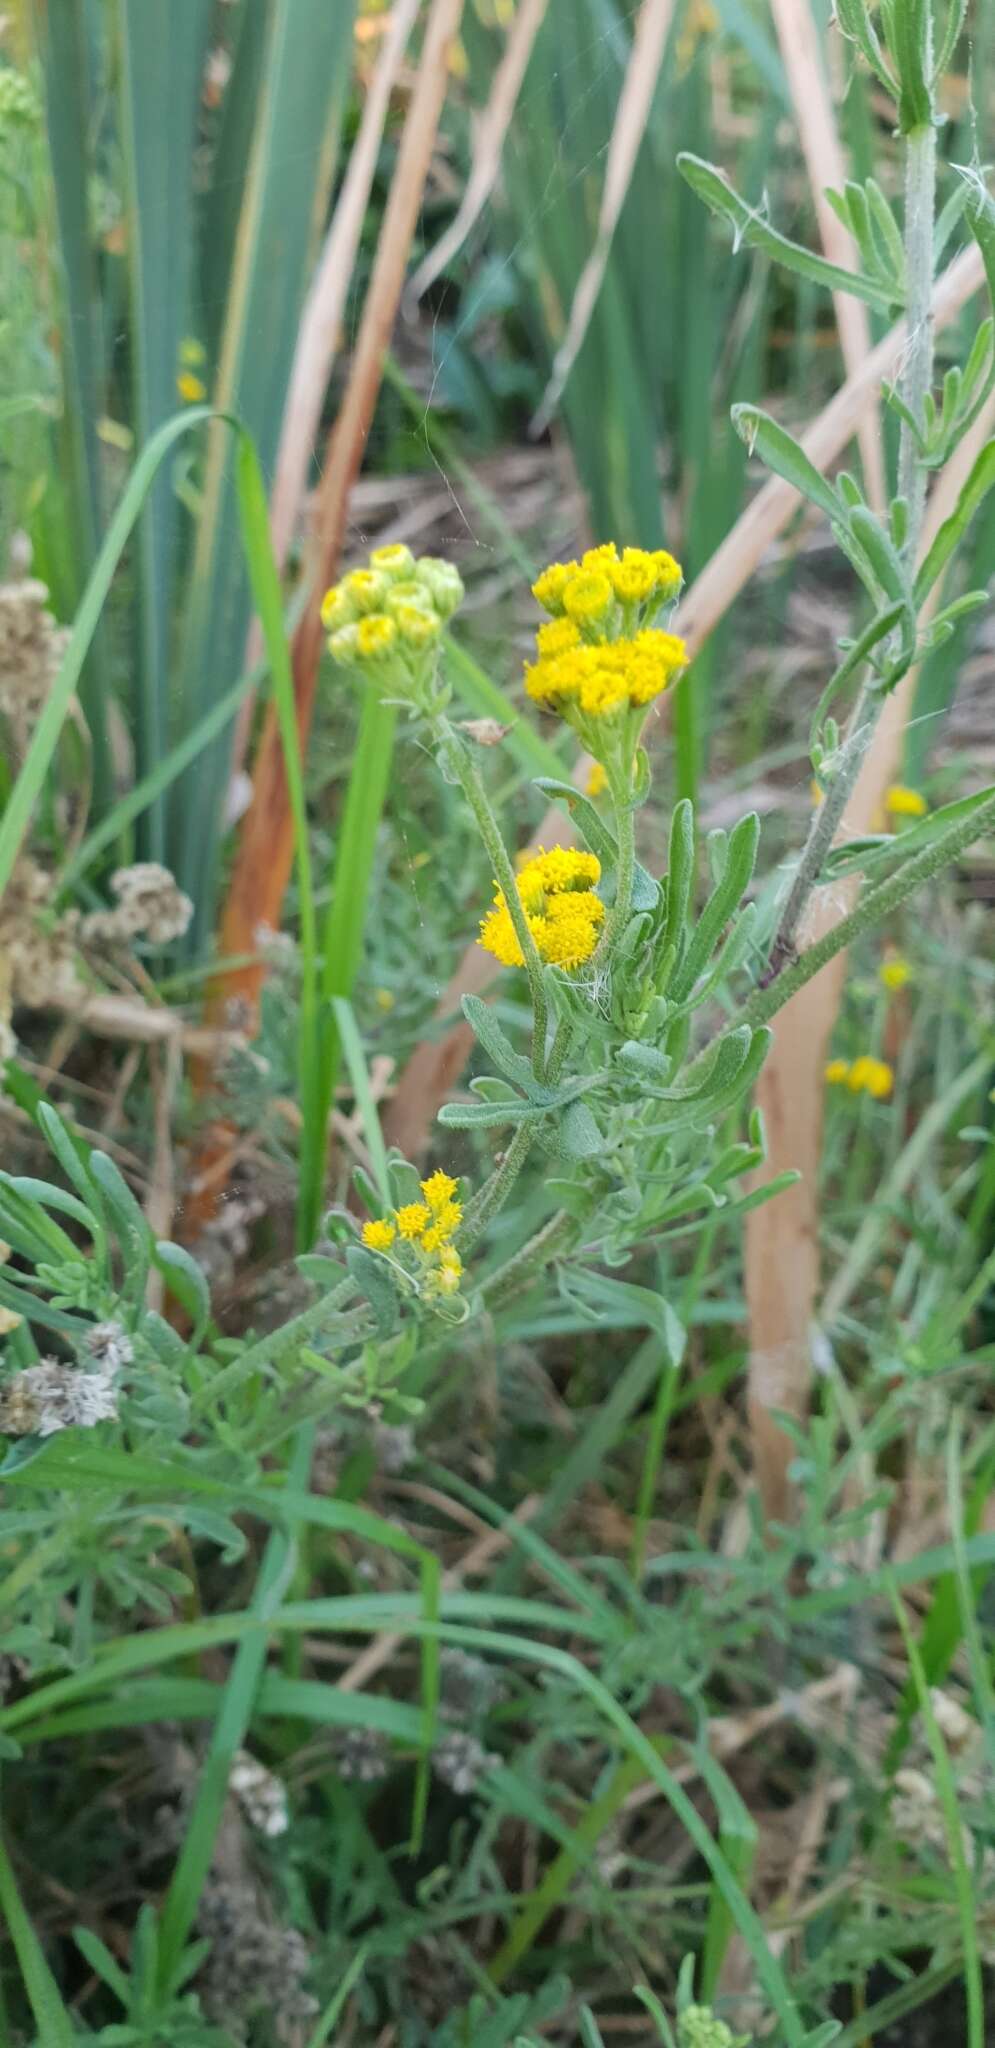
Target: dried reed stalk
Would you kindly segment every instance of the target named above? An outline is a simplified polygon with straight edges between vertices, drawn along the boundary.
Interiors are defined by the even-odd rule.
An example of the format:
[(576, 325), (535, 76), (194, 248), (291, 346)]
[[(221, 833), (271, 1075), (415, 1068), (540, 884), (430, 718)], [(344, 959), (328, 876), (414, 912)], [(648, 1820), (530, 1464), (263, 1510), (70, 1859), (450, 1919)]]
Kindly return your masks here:
[[(780, 478), (773, 477), (761, 488), (694, 583), (679, 610), (677, 629), (685, 636), (692, 659), (698, 653), (798, 507), (798, 494)], [(410, 1156), (423, 1150), (439, 1107), (445, 1099), (469, 1049), (470, 1035), (461, 1023), (445, 1037), (420, 1044), (402, 1073), (384, 1124), (392, 1142), (398, 1142), (403, 1131)], [(826, 470), (854, 435), (863, 416), (876, 405), (880, 382), (894, 372), (905, 342), (905, 323), (901, 320), (891, 328), (802, 436), (802, 445), (817, 469)], [(984, 274), (979, 249), (973, 244), (956, 258), (935, 284), (932, 303), (936, 331), (949, 324), (982, 283)], [(454, 1013), (462, 992), (481, 992), (501, 971), (472, 944), (466, 950), (437, 1007), (437, 1018)], [(570, 835), (561, 809), (551, 806), (535, 836), (546, 844), (556, 834), (562, 842)], [(584, 780), (586, 763), (580, 763), (575, 779)]]
[(473, 157), (464, 195), (453, 221), (413, 274), (406, 296), (416, 302), (435, 282), (464, 243), (494, 189), (499, 173), (505, 138), (516, 105), (537, 33), (546, 14), (547, 0), (521, 0), (509, 30), (505, 51), (494, 74), (489, 101), (475, 127)]
[[(304, 499), (311, 453), (316, 441), (322, 408), (336, 354), (341, 325), (382, 140), (387, 111), (407, 44), (419, 13), (421, 0), (397, 0), (388, 21), (380, 55), (368, 90), (360, 126), (301, 319), (285, 405), (270, 505), (271, 536), (278, 566), (282, 571)], [(241, 706), (233, 740), (232, 774), (241, 768), (251, 729), (254, 699), (250, 693)], [(250, 630), (246, 665), (251, 671), (262, 657), (262, 636), (255, 619)]]
[[(853, 239), (825, 197), (827, 187), (840, 192), (846, 183), (846, 168), (820, 52), (819, 36), (809, 0), (771, 0), (771, 7), (797, 123), (798, 133), (811, 187), (822, 248), (827, 259), (847, 269), (859, 268), (858, 254)], [(867, 305), (842, 290), (832, 295), (843, 360), (848, 377), (856, 374), (872, 348)], [(876, 411), (868, 411), (857, 424), (857, 436), (869, 501), (880, 511), (886, 501), (884, 463)]]
[[(819, 1284), (818, 1170), (821, 1156), (825, 1060), (843, 989), (847, 956), (840, 953), (789, 1002), (774, 1020), (774, 1042), (756, 1092), (765, 1117), (768, 1153), (764, 1179), (792, 1167), (803, 1176), (791, 1193), (748, 1213), (745, 1222), (745, 1279), (750, 1333), (749, 1410), (758, 1490), (768, 1519), (784, 1521), (793, 1509), (788, 1471), (795, 1448), (775, 1418), (777, 1409), (800, 1419), (808, 1407), (812, 1371), (811, 1335)], [(879, 828), (886, 792), (895, 776), (916, 685), (915, 670), (904, 678), (887, 702), (866, 757), (839, 837), (858, 837)], [(970, 468), (995, 425), (995, 399), (991, 399), (940, 476), (928, 507), (922, 542), (923, 552), (953, 509)], [(804, 935), (805, 944), (813, 942), (852, 906), (859, 878), (850, 876), (842, 884), (822, 889), (812, 899)], [(941, 585), (932, 591), (926, 613), (936, 608)]]
[[(308, 602), (292, 643), (292, 663), (298, 730), (302, 750), (309, 730), (322, 648), (321, 596), (337, 571), (345, 529), (349, 493), (360, 467), (382, 379), (383, 365), (404, 282), (407, 261), (433, 151), (449, 73), (449, 56), (462, 14), (462, 0), (433, 0), (384, 216), (345, 393), (329, 438), (307, 559)], [(237, 1014), (242, 1027), (255, 1034), (264, 968), (258, 954), (256, 935), (262, 925), (277, 929), (293, 857), (293, 829), (278, 721), (272, 701), (267, 709), (254, 768), (252, 801), (245, 816), (220, 929), (219, 948), (222, 958), (247, 958), (249, 964), (220, 973), (210, 989), (207, 1010), (209, 1024)], [(226, 1176), (231, 1133), (215, 1128), (200, 1152), (188, 1211), (187, 1226), (201, 1227), (212, 1213)]]
[(644, 136), (674, 10), (674, 0), (643, 0), (633, 38), (632, 48), (612, 129), (596, 238), (575, 289), (565, 334), (557, 351), (549, 380), (529, 429), (535, 438), (545, 431), (558, 404), (588, 328), (605, 273), (614, 236), (639, 149)]
[[(781, 1520), (789, 1511), (787, 1471), (791, 1456), (790, 1439), (774, 1418), (774, 1410), (800, 1416), (807, 1403), (810, 1368), (809, 1334), (818, 1280), (818, 1166), (821, 1153), (824, 1049), (842, 985), (843, 966), (834, 962), (830, 971), (805, 987), (775, 1020), (773, 1045), (755, 1090), (769, 1139), (771, 1171), (784, 1154), (803, 1176), (793, 1195), (746, 1216), (745, 1251), (750, 1350), (749, 1404), (756, 1479), (768, 1518)], [(822, 65), (818, 33), (809, 0), (770, 0), (825, 256), (846, 268), (858, 267), (854, 241), (825, 198), (826, 187), (842, 190), (847, 173)], [(872, 350), (867, 306), (845, 292), (835, 292), (833, 302), (847, 379), (858, 377)], [(868, 495), (879, 510), (886, 503), (886, 484), (876, 408), (868, 408), (856, 426)]]

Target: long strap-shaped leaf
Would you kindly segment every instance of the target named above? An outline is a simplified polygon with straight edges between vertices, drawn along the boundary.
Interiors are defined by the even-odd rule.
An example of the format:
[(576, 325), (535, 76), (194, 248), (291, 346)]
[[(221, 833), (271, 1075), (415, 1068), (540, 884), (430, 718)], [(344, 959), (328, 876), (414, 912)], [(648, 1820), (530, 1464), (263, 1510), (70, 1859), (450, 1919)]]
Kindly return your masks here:
[[(130, 296), (130, 359), (133, 389), (132, 418), (137, 445), (145, 447), (152, 433), (176, 410), (176, 380), (180, 343), (186, 329), (193, 241), (192, 167), (202, 69), (211, 15), (209, 0), (188, 0), (180, 9), (149, 8), (140, 0), (118, 0), (120, 122), (128, 225), (128, 273)], [(158, 765), (167, 747), (167, 671), (178, 503), (167, 474), (159, 474), (138, 527), (137, 576), (137, 653), (133, 698), (136, 771), (143, 778)], [(164, 858), (164, 797), (157, 792), (140, 827), (139, 848), (148, 858)]]

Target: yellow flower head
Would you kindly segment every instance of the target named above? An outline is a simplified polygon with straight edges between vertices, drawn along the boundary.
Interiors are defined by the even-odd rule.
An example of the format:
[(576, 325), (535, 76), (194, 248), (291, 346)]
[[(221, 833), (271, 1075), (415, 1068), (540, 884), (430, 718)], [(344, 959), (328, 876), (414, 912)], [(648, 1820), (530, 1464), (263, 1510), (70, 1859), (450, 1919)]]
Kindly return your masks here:
[(601, 899), (590, 891), (564, 892), (548, 900), (543, 920), (544, 930), (539, 949), (542, 959), (569, 972), (585, 964), (595, 950), (606, 909)]
[(850, 1063), (842, 1058), (834, 1058), (825, 1065), (824, 1072), (824, 1079), (828, 1085), (838, 1085), (845, 1084), (848, 1080), (850, 1072)]
[(618, 550), (614, 543), (605, 543), (585, 551), (581, 558), (580, 568), (586, 572), (597, 572), (609, 575), (618, 561)]
[(178, 395), (185, 404), (192, 404), (201, 402), (207, 398), (207, 387), (201, 377), (191, 370), (181, 370), (176, 379), (176, 387)]
[(911, 977), (911, 968), (907, 960), (898, 954), (883, 962), (879, 970), (879, 978), (884, 987), (891, 992), (897, 992), (907, 985)]
[(893, 816), (920, 818), (928, 812), (927, 802), (920, 792), (901, 784), (894, 784), (888, 789), (885, 799), (886, 810)]
[(458, 1202), (448, 1201), (440, 1209), (431, 1225), (423, 1233), (421, 1239), (422, 1249), (427, 1252), (437, 1251), (446, 1245), (458, 1227), (462, 1219), (462, 1207)]
[(329, 588), (322, 601), (321, 618), (325, 631), (330, 634), (353, 622), (355, 614), (353, 606), (340, 585)]
[(441, 636), (442, 623), (437, 613), (426, 605), (400, 602), (391, 605), (391, 615), (403, 644), (415, 651), (435, 644)]
[(866, 1092), (876, 1099), (884, 1099), (891, 1092), (894, 1077), (892, 1069), (888, 1063), (874, 1056), (862, 1055), (852, 1063), (847, 1078), (847, 1085), (852, 1092)]
[(611, 610), (613, 602), (613, 588), (607, 575), (598, 570), (582, 570), (567, 581), (563, 589), (562, 602), (564, 612), (579, 628), (590, 627), (603, 623)]
[(398, 628), (393, 619), (382, 613), (370, 613), (359, 620), (356, 630), (356, 648), (360, 659), (381, 659), (393, 649), (398, 636)]
[(328, 642), (328, 647), (336, 663), (343, 666), (353, 666), (359, 657), (358, 634), (358, 627), (356, 623), (347, 623), (331, 633)]
[(343, 579), (340, 588), (352, 606), (354, 614), (374, 613), (380, 611), (388, 588), (388, 581), (382, 574), (369, 569), (358, 569), (351, 572)]
[(364, 1245), (371, 1250), (385, 1252), (390, 1248), (394, 1241), (396, 1233), (394, 1224), (386, 1219), (369, 1220), (363, 1227), (362, 1236)]
[(683, 571), (681, 566), (667, 550), (655, 550), (652, 555), (656, 576), (656, 596), (664, 602), (671, 602), (679, 593), (683, 580)]
[(534, 891), (551, 894), (568, 891), (593, 889), (600, 880), (601, 866), (596, 856), (588, 851), (574, 848), (555, 847), (547, 851), (540, 847), (535, 855), (524, 864), (518, 877), (519, 889), (524, 901)]
[(392, 582), (413, 577), (415, 569), (415, 559), (410, 549), (402, 543), (384, 545), (371, 551), (369, 558), (370, 567), (372, 571), (388, 577)]
[(540, 624), (536, 636), (537, 650), (541, 657), (552, 657), (566, 652), (581, 645), (581, 636), (578, 627), (569, 617), (561, 616)]
[(23, 1320), (22, 1315), (0, 1304), (0, 1337), (6, 1336), (21, 1325)]
[(430, 1221), (431, 1212), (425, 1202), (413, 1202), (400, 1207), (396, 1213), (396, 1223), (399, 1234), (404, 1240), (413, 1240), (420, 1237)]
[(657, 571), (654, 556), (645, 550), (634, 548), (625, 548), (619, 561), (608, 570), (616, 598), (625, 603), (643, 602), (656, 592), (657, 584)]
[(421, 1182), (421, 1191), (426, 1203), (433, 1214), (439, 1214), (456, 1195), (458, 1183), (455, 1179), (440, 1169)]
[(430, 1293), (450, 1297), (459, 1292), (461, 1264), (452, 1265), (441, 1261), (427, 1277), (427, 1289)]
[(462, 580), (454, 565), (440, 558), (426, 556), (418, 559), (415, 565), (415, 576), (428, 600), (443, 621), (447, 621), (462, 602), (465, 594)]
[(532, 593), (542, 608), (556, 617), (563, 612), (563, 596), (567, 584), (578, 572), (580, 566), (575, 560), (564, 563), (552, 563), (532, 585)]
[(607, 771), (602, 763), (595, 761), (591, 766), (585, 783), (585, 793), (589, 799), (595, 799), (603, 793), (608, 783)]

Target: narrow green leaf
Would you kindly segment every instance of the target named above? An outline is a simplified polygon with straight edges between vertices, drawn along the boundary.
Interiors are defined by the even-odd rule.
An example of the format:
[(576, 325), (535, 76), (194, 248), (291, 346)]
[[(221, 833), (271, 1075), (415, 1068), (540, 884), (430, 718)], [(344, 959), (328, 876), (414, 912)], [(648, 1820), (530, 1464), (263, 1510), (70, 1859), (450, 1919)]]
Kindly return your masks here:
[(63, 2002), (39, 1941), (23, 1905), (5, 1843), (0, 1835), (0, 1903), (19, 1966), (25, 1989), (41, 2042), (48, 2048), (73, 2048), (76, 2036), (71, 2017)]
[(687, 152), (680, 152), (676, 166), (696, 193), (710, 209), (726, 220), (733, 228), (735, 249), (742, 245), (754, 247), (795, 273), (832, 291), (846, 291), (874, 306), (887, 310), (897, 302), (895, 292), (877, 281), (839, 267), (787, 238), (771, 227), (762, 214), (744, 201), (717, 167)]
[(995, 482), (995, 438), (987, 443), (978, 456), (963, 488), (954, 511), (940, 528), (917, 573), (914, 586), (915, 603), (920, 607), (934, 584), (942, 573), (975, 514)]
[(815, 467), (792, 435), (758, 407), (739, 403), (730, 410), (733, 424), (750, 451), (757, 453), (767, 466), (834, 521), (840, 519), (840, 503), (835, 491)]

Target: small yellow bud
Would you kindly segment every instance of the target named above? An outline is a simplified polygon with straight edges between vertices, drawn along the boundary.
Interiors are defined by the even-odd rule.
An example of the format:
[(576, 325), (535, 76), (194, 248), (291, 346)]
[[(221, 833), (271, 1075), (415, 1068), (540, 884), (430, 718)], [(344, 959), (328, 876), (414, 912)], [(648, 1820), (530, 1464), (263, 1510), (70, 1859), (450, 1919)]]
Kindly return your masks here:
[(373, 550), (369, 558), (370, 566), (372, 570), (388, 577), (392, 582), (413, 577), (415, 570), (415, 559), (410, 549), (405, 544), (398, 543), (384, 545)]
[(607, 575), (596, 570), (581, 572), (568, 581), (563, 592), (563, 609), (575, 624), (582, 627), (601, 623), (611, 610), (614, 592)]
[(360, 619), (356, 629), (357, 638), (356, 643), (357, 654), (361, 660), (378, 660), (390, 653), (397, 641), (398, 629), (393, 619), (382, 613), (370, 613)]
[(202, 402), (207, 397), (207, 388), (202, 379), (191, 370), (182, 370), (178, 375), (176, 381), (177, 393), (184, 403), (191, 404)]
[(845, 1084), (848, 1080), (850, 1072), (850, 1063), (842, 1058), (834, 1058), (825, 1065), (824, 1072), (824, 1079), (828, 1085), (838, 1085)]
[(920, 792), (901, 784), (893, 784), (886, 793), (885, 802), (886, 811), (893, 816), (919, 818), (925, 815), (928, 810), (927, 802)]

